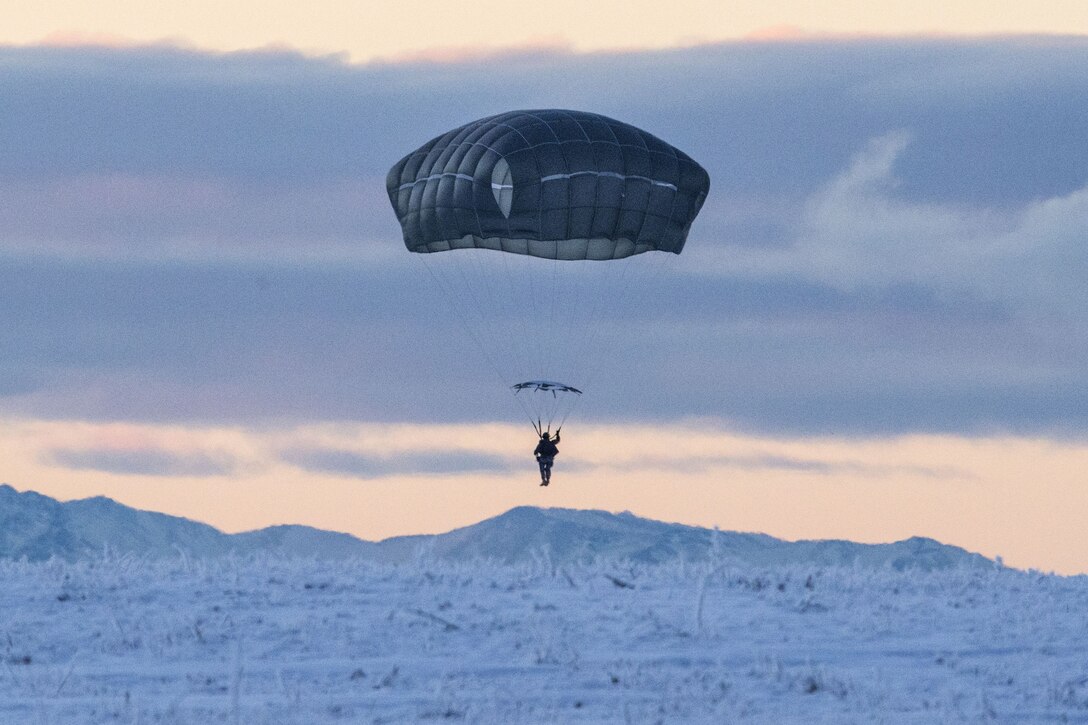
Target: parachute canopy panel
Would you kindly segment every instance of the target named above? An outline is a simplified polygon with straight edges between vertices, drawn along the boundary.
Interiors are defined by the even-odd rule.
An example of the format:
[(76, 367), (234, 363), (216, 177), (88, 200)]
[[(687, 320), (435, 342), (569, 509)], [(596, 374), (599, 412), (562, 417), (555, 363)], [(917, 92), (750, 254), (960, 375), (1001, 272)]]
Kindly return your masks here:
[(571, 393), (581, 395), (583, 391), (565, 384), (551, 381), (538, 380), (519, 383), (512, 386), (516, 393), (524, 390), (528, 390), (542, 392), (552, 392), (553, 394), (558, 392)]
[(387, 176), (387, 190), (409, 250), (422, 253), (478, 248), (559, 260), (616, 260), (649, 251), (682, 252), (690, 227), (709, 191), (709, 175), (698, 163), (668, 143), (629, 124), (588, 112), (549, 109), (507, 112), (469, 123), (433, 139), (395, 164)]

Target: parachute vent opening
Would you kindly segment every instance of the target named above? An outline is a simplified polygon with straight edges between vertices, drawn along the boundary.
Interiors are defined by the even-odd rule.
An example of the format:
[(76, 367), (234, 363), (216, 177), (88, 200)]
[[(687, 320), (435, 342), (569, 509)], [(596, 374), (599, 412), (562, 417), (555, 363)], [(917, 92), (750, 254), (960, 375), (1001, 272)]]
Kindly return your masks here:
[(509, 165), (505, 159), (500, 158), (493, 169), (491, 184), (492, 191), (499, 208), (505, 218), (509, 218), (512, 209), (513, 193), (513, 181)]

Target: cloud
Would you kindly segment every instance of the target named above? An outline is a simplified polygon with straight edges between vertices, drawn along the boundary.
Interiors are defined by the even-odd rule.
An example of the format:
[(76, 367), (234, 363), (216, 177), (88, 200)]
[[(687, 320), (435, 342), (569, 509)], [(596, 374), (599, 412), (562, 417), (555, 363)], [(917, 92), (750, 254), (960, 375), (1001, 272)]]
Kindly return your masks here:
[(846, 477), (876, 479), (887, 479), (897, 476), (936, 479), (947, 481), (975, 478), (972, 474), (964, 469), (947, 466), (937, 466), (884, 464), (854, 460), (827, 460), (769, 453), (751, 453), (739, 455), (711, 455), (687, 457), (665, 456), (646, 456), (637, 461), (614, 466), (605, 466), (603, 470), (620, 471), (659, 472), (666, 475), (687, 474), (705, 474), (733, 470), (749, 472), (782, 472), (808, 474), (824, 477)]
[[(300, 471), (318, 478), (327, 476), (390, 481), (438, 476), (466, 481), (536, 471), (531, 453), (536, 436), (521, 425), (328, 423), (221, 427), (186, 425), (17, 420), (0, 419), (6, 447), (0, 446), (16, 467), (25, 459), (34, 467), (103, 472), (135, 477), (189, 479), (229, 475), (239, 478), (291, 479)], [(676, 425), (581, 426), (561, 443), (560, 460), (564, 473), (621, 478), (635, 474), (663, 477), (712, 476), (727, 472), (765, 472), (818, 477), (875, 480), (903, 477), (956, 481), (975, 477), (970, 468), (930, 462), (931, 440), (902, 438), (897, 440), (768, 438), (737, 434), (710, 420)]]
[(120, 34), (100, 32), (88, 32), (68, 30), (50, 32), (39, 41), (42, 46), (70, 47), (93, 46), (119, 49), (120, 48), (131, 48), (143, 44), (138, 41)]
[[(847, 168), (807, 198), (789, 243), (772, 249), (742, 246), (713, 266), (721, 273), (728, 269), (757, 278), (790, 276), (845, 289), (904, 286), (938, 290), (940, 294), (970, 296), (996, 304), (1042, 311), (1081, 309), (1088, 300), (1088, 266), (1078, 247), (1088, 226), (1088, 185), (1061, 196), (1034, 200), (1012, 208), (919, 201), (898, 196), (897, 164), (913, 142), (909, 134), (899, 132), (872, 139)], [(712, 254), (705, 250), (700, 256), (707, 263)]]
[[(1088, 431), (1083, 355), (1088, 337), (1079, 321), (1088, 300), (1086, 128), (1088, 40), (1035, 38), (976, 40), (881, 40), (732, 43), (671, 51), (582, 55), (536, 52), (454, 62), (351, 65), (339, 57), (311, 58), (283, 51), (208, 54), (177, 48), (0, 48), (0, 97), (20, 99), (0, 110), (0, 194), (11, 202), (0, 208), (0, 410), (9, 414), (169, 421), (329, 420), (481, 421), (519, 414), (418, 260), (405, 253), (384, 189), (384, 173), (401, 154), (451, 126), (510, 107), (581, 107), (629, 120), (677, 144), (708, 166), (713, 189), (683, 255), (637, 294), (654, 304), (618, 304), (609, 286), (600, 286), (602, 328), (615, 337), (578, 414), (581, 420), (665, 421), (705, 415), (764, 432), (1061, 431)], [(514, 330), (532, 329), (531, 315), (512, 319)]]
[[(252, 260), (272, 256), (297, 261), (316, 255), (362, 258), (366, 247), (374, 247), (375, 239), (361, 237), (361, 231), (371, 227), (370, 235), (392, 238), (396, 229), (395, 219), (374, 225), (366, 213), (388, 203), (381, 177), (343, 178), (294, 186), (270, 185), (202, 176), (126, 173), (75, 174), (59, 178), (0, 181), (0, 192), (11, 202), (0, 208), (0, 227), (8, 232), (0, 248), (26, 254), (89, 258), (202, 259), (231, 257)], [(52, 213), (42, 214), (43, 203)]]
[[(3, 248), (16, 252), (135, 258), (364, 258), (397, 245), (397, 230), (381, 182), (389, 163), (421, 139), (503, 104), (536, 105), (552, 102), (595, 108), (648, 125), (693, 152), (711, 169), (715, 187), (687, 252), (730, 277), (746, 264), (757, 265), (767, 304), (779, 304), (768, 292), (795, 284), (916, 286), (920, 295), (954, 273), (976, 275), (976, 282), (953, 296), (1002, 290), (1001, 269), (978, 275), (977, 245), (993, 243), (1030, 204), (1022, 237), (1044, 224), (1073, 236), (1084, 221), (1062, 199), (1074, 200), (1086, 182), (1075, 151), (1081, 132), (1067, 124), (1082, 114), (1077, 78), (1068, 69), (1085, 51), (1075, 43), (1005, 41), (979, 43), (879, 41), (847, 43), (815, 42), (756, 50), (741, 43), (665, 53), (608, 54), (577, 59), (511, 55), (501, 64), (466, 62), (449, 66), (349, 66), (338, 60), (272, 52), (213, 55), (178, 49), (6, 49), (5, 93), (25, 101), (7, 112), (8, 146), (0, 156), (0, 188), (12, 202), (0, 209)], [(1057, 270), (1020, 245), (1039, 281), (1074, 269), (1065, 263)], [(598, 92), (604, 76), (641, 79), (638, 84), (620, 81), (606, 100)], [(644, 86), (664, 89), (647, 104)], [(1075, 295), (1079, 278), (1062, 285)]]
[(114, 240), (118, 254), (186, 242), (210, 253), (262, 239), (285, 245), (374, 240), (397, 234), (381, 188), (385, 172), (403, 153), (448, 128), (509, 107), (563, 106), (590, 109), (633, 121), (695, 155), (711, 172), (714, 190), (695, 232), (698, 239), (760, 239), (772, 245), (802, 201), (840, 172), (870, 139), (905, 129), (914, 140), (899, 159), (900, 194), (907, 198), (941, 202), (1014, 204), (1066, 195), (1086, 182), (1077, 151), (1083, 135), (1085, 42), (1005, 39), (988, 41), (814, 41), (779, 44), (730, 43), (682, 50), (577, 56), (526, 52), (449, 64), (378, 64), (354, 67), (335, 56), (316, 58), (283, 51), (210, 54), (172, 47), (117, 49), (86, 47), (0, 48), (5, 70), (0, 95), (21, 100), (4, 108), (5, 137), (0, 140), (0, 188), (21, 202), (3, 216), (4, 244), (49, 242), (79, 249), (89, 240)]
[(809, 37), (811, 34), (807, 31), (799, 26), (788, 24), (777, 24), (775, 25), (765, 26), (754, 30), (745, 35), (745, 40), (756, 41), (773, 41), (796, 40)]
[(570, 55), (575, 51), (573, 45), (559, 34), (551, 37), (532, 39), (514, 46), (504, 45), (443, 45), (411, 50), (386, 56), (376, 64), (393, 66), (440, 64), (476, 64), (481, 63), (500, 64), (508, 60), (519, 61), (529, 57), (547, 60), (555, 56)]
[(192, 477), (226, 476), (234, 472), (234, 467), (229, 458), (198, 453), (179, 453), (167, 450), (136, 449), (130, 450), (111, 448), (93, 448), (89, 449), (54, 449), (43, 452), (41, 460), (46, 465), (78, 470), (90, 470), (122, 475), (147, 476), (168, 478), (181, 476)]
[(444, 451), (418, 452), (406, 455), (369, 455), (355, 451), (338, 449), (294, 449), (283, 452), (282, 458), (286, 462), (310, 473), (329, 473), (364, 479), (383, 478), (393, 476), (444, 476), (468, 474), (507, 474), (515, 470), (510, 461), (502, 457), (462, 451)]
[[(718, 434), (715, 442), (708, 446), (718, 448), (715, 452), (673, 451), (659, 438), (655, 444), (641, 446), (639, 451), (625, 451), (614, 430), (609, 432), (607, 444), (589, 457), (564, 452), (561, 463), (564, 473), (604, 475), (652, 474), (667, 477), (714, 474), (729, 471), (805, 474), (822, 477), (846, 477), (878, 480), (904, 476), (952, 481), (974, 478), (974, 474), (963, 468), (902, 463), (883, 463), (849, 458), (805, 456), (760, 450), (749, 441), (730, 440)], [(511, 460), (509, 450), (498, 447), (489, 452), (451, 448), (443, 450), (422, 434), (417, 436), (414, 448), (389, 452), (370, 449), (302, 446), (284, 449), (280, 455), (282, 461), (309, 473), (341, 475), (362, 479), (420, 476), (509, 475), (533, 469), (529, 455)], [(664, 437), (677, 436), (677, 430), (664, 431)], [(721, 453), (722, 447), (735, 449), (730, 453)]]

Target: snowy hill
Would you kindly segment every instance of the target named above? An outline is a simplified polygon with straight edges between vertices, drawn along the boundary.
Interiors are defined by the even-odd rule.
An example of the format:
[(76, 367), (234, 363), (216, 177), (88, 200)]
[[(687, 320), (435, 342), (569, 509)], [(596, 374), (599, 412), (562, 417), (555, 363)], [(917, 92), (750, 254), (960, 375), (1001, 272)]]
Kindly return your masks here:
[(811, 541), (787, 542), (762, 534), (722, 532), (601, 511), (518, 507), (496, 517), (442, 534), (399, 537), (371, 543), (349, 535), (300, 526), (279, 526), (233, 535), (184, 518), (133, 509), (102, 496), (64, 503), (33, 492), (20, 493), (8, 485), (0, 485), (0, 558), (43, 560), (54, 556), (72, 561), (108, 551), (157, 557), (174, 556), (180, 552), (199, 557), (260, 553), (333, 559), (352, 557), (393, 564), (423, 558), (449, 562), (487, 560), (509, 564), (545, 559), (555, 563), (618, 560), (646, 563), (715, 560), (757, 566), (803, 564), (922, 570), (993, 566), (986, 558), (930, 539), (914, 538), (890, 544), (861, 544), (844, 541)]
[(25, 558), (31, 561), (43, 560), (56, 556), (70, 561), (101, 553), (107, 548), (117, 552), (140, 552), (154, 556), (177, 555), (177, 548), (194, 555), (212, 555), (220, 552), (224, 535), (213, 527), (186, 519), (133, 509), (101, 496), (65, 503), (34, 492), (19, 493), (9, 486), (0, 484), (0, 556), (7, 558)]
[(725, 532), (641, 518), (627, 512), (616, 514), (598, 510), (544, 509), (524, 506), (476, 524), (436, 536), (399, 537), (381, 542), (387, 560), (398, 561), (419, 550), (436, 559), (448, 561), (489, 559), (508, 564), (546, 557), (557, 563), (572, 561), (621, 560), (652, 564), (676, 560), (703, 561), (712, 556), (731, 563), (766, 566), (808, 563), (821, 565), (930, 570), (957, 567), (994, 566), (990, 559), (926, 538), (917, 537), (890, 544), (865, 544), (832, 540), (788, 542), (764, 534)]
[(9, 485), (0, 485), (0, 558), (44, 560), (54, 556), (71, 562), (108, 551), (119, 554), (146, 555), (155, 558), (184, 554), (199, 557), (221, 556), (233, 552), (239, 554), (265, 552), (299, 556), (338, 557), (367, 554), (373, 545), (346, 534), (323, 531), (303, 526), (279, 526), (234, 535), (226, 534), (211, 526), (180, 517), (134, 509), (105, 497), (96, 497), (63, 503), (35, 492), (18, 492)]

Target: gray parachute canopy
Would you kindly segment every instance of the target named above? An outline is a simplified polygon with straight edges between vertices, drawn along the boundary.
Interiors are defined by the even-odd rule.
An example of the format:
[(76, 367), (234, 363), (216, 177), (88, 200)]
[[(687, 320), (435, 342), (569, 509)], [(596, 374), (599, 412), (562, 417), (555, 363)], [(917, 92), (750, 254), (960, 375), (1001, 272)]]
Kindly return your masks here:
[(679, 254), (710, 187), (708, 173), (686, 154), (642, 129), (589, 112), (549, 109), (513, 111), (474, 121), (435, 138), (396, 163), (387, 176), (387, 189), (409, 250), (422, 253), (471, 248), (483, 248), (558, 260), (599, 260), (618, 259), (654, 250)]

